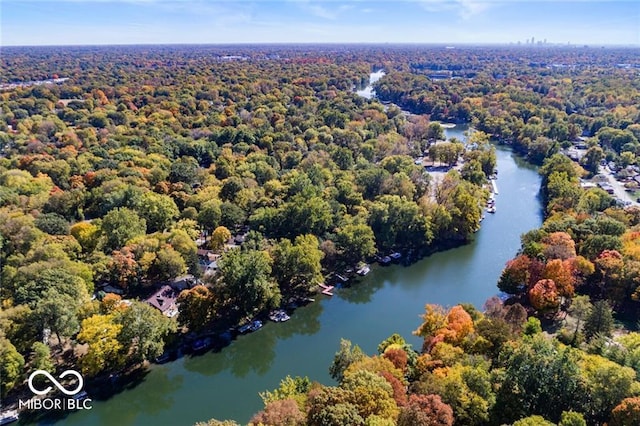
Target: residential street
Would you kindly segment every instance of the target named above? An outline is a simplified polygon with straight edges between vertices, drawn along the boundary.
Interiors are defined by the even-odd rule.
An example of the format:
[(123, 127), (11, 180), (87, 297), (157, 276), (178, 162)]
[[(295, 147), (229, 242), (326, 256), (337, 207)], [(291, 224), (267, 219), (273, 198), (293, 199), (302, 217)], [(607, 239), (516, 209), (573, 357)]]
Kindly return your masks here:
[(614, 196), (618, 199), (624, 202), (630, 201), (631, 205), (640, 206), (640, 205), (625, 189), (624, 183), (616, 180), (612, 171), (608, 167), (604, 166), (599, 166), (599, 174), (605, 176), (608, 182), (614, 190)]

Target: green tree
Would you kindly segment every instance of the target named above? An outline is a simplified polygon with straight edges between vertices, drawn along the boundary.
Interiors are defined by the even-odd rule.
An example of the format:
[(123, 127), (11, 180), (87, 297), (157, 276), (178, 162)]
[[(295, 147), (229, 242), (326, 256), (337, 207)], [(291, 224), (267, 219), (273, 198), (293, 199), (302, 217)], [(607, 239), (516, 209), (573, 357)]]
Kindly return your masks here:
[(586, 153), (582, 158), (580, 162), (583, 167), (593, 175), (597, 174), (600, 163), (605, 157), (605, 154), (602, 148), (598, 146), (593, 146), (588, 149)]
[(105, 215), (102, 221), (101, 229), (105, 239), (105, 243), (104, 248), (106, 253), (109, 253), (124, 246), (129, 239), (146, 234), (146, 221), (138, 216), (135, 211), (125, 208), (116, 208)]
[(340, 388), (324, 387), (310, 394), (308, 408), (307, 422), (309, 426), (342, 426), (346, 425), (361, 426), (365, 426), (365, 421), (360, 414), (356, 405), (351, 402), (354, 397), (353, 392)]
[(134, 201), (134, 208), (140, 217), (145, 220), (148, 232), (160, 232), (169, 228), (173, 221), (179, 214), (178, 208), (172, 198), (166, 195), (159, 194), (149, 191), (144, 194), (139, 198)]
[(588, 426), (584, 418), (583, 414), (574, 411), (562, 412), (560, 423), (559, 421), (558, 426)]
[(339, 229), (336, 233), (335, 242), (342, 258), (347, 264), (354, 265), (374, 255), (376, 251), (375, 237), (371, 227), (366, 224), (348, 224)]
[(26, 353), (31, 347), (32, 343), (39, 338), (41, 330), (38, 320), (33, 310), (28, 305), (19, 305), (7, 308), (3, 308), (0, 312), (0, 330), (4, 331), (4, 336), (14, 344), (19, 353)]
[(555, 426), (555, 424), (547, 420), (543, 417), (539, 415), (531, 415), (533, 416), (526, 417), (514, 422), (512, 426)]
[(514, 345), (505, 345), (499, 359), (500, 366), (504, 367), (504, 375), (500, 385), (492, 418), (499, 422), (512, 422), (519, 418), (538, 413), (544, 417), (555, 421), (559, 420), (562, 412), (580, 408), (582, 403), (577, 396), (584, 394), (576, 355), (573, 349), (561, 346), (556, 342), (549, 341), (539, 333), (530, 338), (525, 338)]
[(126, 309), (118, 310), (114, 320), (115, 324), (120, 324), (122, 327), (117, 337), (117, 339), (125, 350), (129, 359), (135, 361), (141, 361), (153, 359), (159, 356), (163, 353), (166, 339), (169, 334), (175, 330), (175, 323), (156, 309), (144, 302), (133, 301)]
[(451, 406), (457, 422), (469, 425), (481, 425), (489, 420), (490, 412), (496, 401), (496, 397), (492, 389), (491, 378), (486, 365), (470, 366), (464, 366), (460, 364), (456, 364), (451, 367), (443, 368), (432, 374), (425, 374), (420, 380), (416, 387), (421, 394), (435, 394), (440, 395), (445, 403)]
[(226, 301), (237, 308), (238, 315), (245, 316), (267, 308), (274, 308), (279, 306), (281, 296), (276, 283), (272, 281), (271, 274), (272, 269), (270, 256), (265, 251), (233, 249), (225, 253), (219, 261), (219, 268), (222, 278), (222, 285), (219, 290)]
[(31, 357), (30, 364), (32, 368), (47, 371), (51, 373), (55, 371), (54, 363), (51, 357), (51, 352), (49, 346), (41, 342), (34, 342), (31, 349), (32, 351)]
[(43, 329), (48, 328), (55, 334), (58, 340), (58, 344), (62, 349), (63, 337), (70, 337), (78, 331), (80, 325), (78, 317), (79, 310), (83, 303), (83, 299), (74, 298), (71, 294), (61, 293), (58, 289), (52, 288), (47, 290), (43, 298), (36, 307), (35, 312), (36, 315), (42, 325)]
[(219, 226), (221, 219), (222, 215), (221, 208), (221, 202), (218, 200), (210, 200), (202, 204), (198, 213), (197, 220), (201, 227), (211, 233), (215, 228)]
[(185, 260), (180, 254), (170, 246), (161, 247), (156, 254), (156, 258), (153, 264), (152, 271), (152, 275), (158, 279), (165, 281), (167, 281), (182, 275), (186, 273), (187, 269)]
[(635, 381), (636, 375), (634, 370), (628, 367), (624, 367), (614, 362), (597, 355), (591, 355), (583, 354), (580, 363), (580, 372), (588, 397), (584, 407), (584, 412), (590, 420), (601, 424), (608, 419), (611, 412), (624, 398), (633, 396), (633, 386), (638, 384)]
[(0, 373), (1, 395), (4, 396), (19, 383), (22, 376), (25, 363), (23, 356), (19, 353), (11, 342), (2, 336), (0, 336)]
[(351, 340), (341, 339), (339, 351), (334, 355), (333, 361), (329, 369), (330, 376), (339, 382), (343, 380), (344, 373), (350, 365), (365, 358), (364, 352), (356, 345), (352, 346)]
[(40, 215), (35, 219), (34, 223), (37, 227), (39, 229), (48, 234), (53, 235), (67, 235), (69, 232), (69, 224), (67, 220), (62, 216), (56, 213), (45, 213)]
[(320, 250), (318, 241), (316, 237), (312, 235), (301, 235), (296, 237), (293, 245), (289, 239), (282, 239), (274, 248), (272, 252), (273, 262), (273, 272), (272, 274), (278, 283), (282, 293), (299, 292), (308, 292), (315, 286), (323, 282), (323, 276), (321, 270), (321, 261), (324, 253)]
[(577, 342), (578, 336), (580, 329), (581, 323), (585, 321), (589, 317), (592, 307), (588, 296), (584, 295), (580, 295), (573, 298), (570, 306), (568, 311), (576, 320), (576, 324), (573, 335), (572, 341), (573, 343)]
[(613, 312), (607, 301), (602, 300), (594, 303), (585, 321), (584, 330), (585, 335), (590, 341), (595, 335), (610, 336), (614, 325), (613, 316)]
[(417, 248), (427, 246), (431, 241), (433, 236), (429, 221), (421, 212), (416, 203), (396, 195), (383, 195), (373, 202), (369, 208), (370, 215), (368, 221), (374, 233), (376, 242), (380, 248), (389, 249), (394, 247)]

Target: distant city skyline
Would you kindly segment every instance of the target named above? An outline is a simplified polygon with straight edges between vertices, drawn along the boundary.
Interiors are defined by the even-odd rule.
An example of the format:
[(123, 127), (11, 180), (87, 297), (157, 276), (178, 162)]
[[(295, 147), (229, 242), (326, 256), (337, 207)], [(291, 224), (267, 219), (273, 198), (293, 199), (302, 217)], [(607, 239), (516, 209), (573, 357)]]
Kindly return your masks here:
[(0, 7), (0, 44), (4, 46), (23, 45), (77, 45), (207, 43), (217, 44), (240, 43), (440, 43), (463, 44), (539, 44), (640, 45), (640, 2), (632, 0), (541, 0), (535, 1), (513, 0), (420, 0), (398, 1), (370, 0), (283, 0), (279, 1), (245, 0), (227, 1), (191, 0), (2, 0)]

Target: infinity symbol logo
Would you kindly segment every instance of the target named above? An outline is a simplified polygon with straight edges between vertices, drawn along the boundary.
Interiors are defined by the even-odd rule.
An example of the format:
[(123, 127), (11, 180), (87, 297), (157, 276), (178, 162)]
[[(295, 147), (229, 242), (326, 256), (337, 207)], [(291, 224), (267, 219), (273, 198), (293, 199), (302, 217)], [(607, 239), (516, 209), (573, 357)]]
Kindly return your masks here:
[(30, 389), (34, 394), (39, 395), (44, 395), (48, 393), (52, 390), (52, 386), (49, 386), (43, 390), (39, 390), (34, 387), (33, 382), (34, 378), (39, 375), (44, 375), (52, 383), (62, 392), (67, 395), (71, 396), (76, 394), (80, 392), (83, 386), (83, 379), (81, 375), (77, 371), (73, 370), (67, 370), (62, 373), (58, 378), (62, 379), (67, 376), (71, 375), (76, 377), (78, 381), (78, 384), (76, 388), (72, 390), (68, 390), (54, 378), (51, 374), (46, 371), (42, 370), (35, 370), (29, 377), (28, 381), (28, 385)]

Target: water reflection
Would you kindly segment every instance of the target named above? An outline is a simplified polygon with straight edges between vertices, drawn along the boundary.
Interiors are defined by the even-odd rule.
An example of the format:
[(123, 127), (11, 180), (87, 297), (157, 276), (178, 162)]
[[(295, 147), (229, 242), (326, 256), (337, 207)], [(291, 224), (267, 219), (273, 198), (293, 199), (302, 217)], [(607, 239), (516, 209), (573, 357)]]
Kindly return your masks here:
[(229, 345), (220, 351), (186, 357), (183, 365), (186, 370), (208, 376), (216, 375), (226, 370), (230, 371), (235, 377), (242, 378), (253, 372), (259, 375), (264, 375), (269, 371), (276, 356), (276, 346), (279, 341), (288, 339), (298, 334), (305, 335), (315, 335), (321, 328), (320, 316), (324, 306), (320, 303), (313, 303), (297, 309), (291, 320), (284, 323), (275, 323), (267, 322), (263, 328), (249, 335), (240, 335)]

